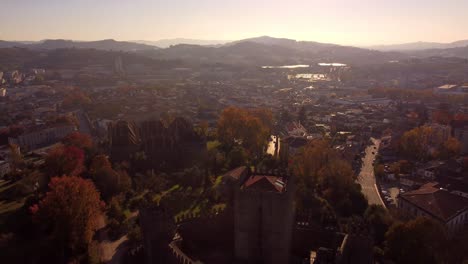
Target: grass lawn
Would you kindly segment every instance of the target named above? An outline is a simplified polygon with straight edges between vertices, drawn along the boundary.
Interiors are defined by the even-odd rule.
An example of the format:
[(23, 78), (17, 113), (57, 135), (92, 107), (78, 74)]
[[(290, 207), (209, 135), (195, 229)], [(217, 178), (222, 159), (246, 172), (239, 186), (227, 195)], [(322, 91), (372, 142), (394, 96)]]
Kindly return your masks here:
[(19, 199), (13, 200), (9, 200), (4, 198), (8, 198), (6, 194), (7, 191), (14, 187), (17, 183), (12, 183), (8, 181), (2, 180), (0, 180), (0, 232), (4, 227), (5, 229), (5, 223), (9, 216), (16, 212), (19, 209), (23, 206), (25, 201), (27, 197), (23, 197)]
[(11, 201), (6, 199), (6, 192), (10, 189), (14, 187), (18, 183), (10, 183), (9, 181), (1, 180), (0, 181), (0, 217), (4, 214), (6, 214), (12, 211), (19, 209), (24, 203), (25, 197), (24, 197), (20, 199)]

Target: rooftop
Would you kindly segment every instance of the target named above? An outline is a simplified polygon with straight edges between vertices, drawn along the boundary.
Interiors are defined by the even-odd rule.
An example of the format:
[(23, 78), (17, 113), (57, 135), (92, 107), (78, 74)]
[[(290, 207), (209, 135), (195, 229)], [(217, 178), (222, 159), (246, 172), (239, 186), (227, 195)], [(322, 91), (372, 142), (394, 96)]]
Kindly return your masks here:
[(270, 192), (283, 193), (286, 189), (286, 183), (284, 178), (282, 177), (275, 176), (259, 175), (252, 175), (245, 181), (241, 188), (247, 190), (254, 190), (259, 191)]
[(468, 209), (468, 199), (451, 193), (445, 190), (435, 187), (438, 183), (429, 183), (424, 185), (419, 189), (402, 194), (400, 197), (418, 207), (434, 217), (445, 222), (447, 222), (460, 213)]

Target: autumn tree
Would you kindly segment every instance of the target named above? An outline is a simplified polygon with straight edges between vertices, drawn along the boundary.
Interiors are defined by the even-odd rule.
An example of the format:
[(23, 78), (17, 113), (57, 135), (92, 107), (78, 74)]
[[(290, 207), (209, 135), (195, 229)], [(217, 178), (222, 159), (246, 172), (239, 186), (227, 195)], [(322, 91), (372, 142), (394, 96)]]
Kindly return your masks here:
[(131, 187), (131, 179), (127, 173), (123, 170), (114, 170), (107, 156), (103, 155), (98, 155), (93, 158), (89, 171), (93, 180), (100, 191), (104, 199), (107, 200), (116, 195), (122, 192), (128, 191)]
[(99, 193), (96, 189), (92, 181), (73, 176), (67, 176), (65, 177), (56, 177), (52, 178), (49, 184), (49, 190), (41, 201), (37, 204), (31, 206), (30, 210), (35, 220), (41, 226), (49, 233), (49, 237), (55, 248), (55, 252), (59, 254), (63, 260), (65, 260), (82, 253), (86, 251), (95, 231), (98, 227), (98, 219), (102, 212), (102, 204)]
[(69, 134), (62, 140), (62, 143), (67, 146), (73, 146), (84, 150), (88, 150), (92, 149), (94, 145), (92, 140), (90, 136), (88, 134), (84, 134), (76, 131)]
[(84, 151), (74, 146), (56, 146), (51, 150), (46, 157), (44, 165), (45, 172), (51, 177), (66, 175), (75, 176), (80, 175), (83, 171), (85, 169), (84, 164)]
[(259, 109), (248, 110), (234, 107), (229, 107), (224, 109), (218, 121), (217, 128), (217, 133), (220, 141), (231, 148), (236, 144), (240, 144), (242, 146), (252, 154), (257, 155), (261, 153), (267, 144), (273, 121), (272, 115), (269, 110)]
[(429, 147), (430, 139), (432, 135), (432, 129), (426, 126), (422, 126), (413, 129), (404, 133), (400, 140), (399, 147), (400, 152), (405, 156), (409, 158), (418, 160), (422, 160), (426, 159), (429, 155)]
[(393, 225), (386, 234), (386, 248), (385, 253), (387, 257), (398, 263), (406, 264), (419, 263), (443, 263), (440, 256), (444, 256), (443, 251), (444, 245), (447, 241), (447, 237), (441, 225), (425, 217), (420, 217), (405, 223), (398, 223)]
[(312, 194), (319, 193), (341, 214), (345, 215), (358, 214), (362, 214), (367, 206), (367, 202), (365, 198), (361, 193), (359, 185), (355, 184), (355, 176), (350, 164), (338, 156), (337, 152), (330, 147), (328, 142), (324, 140), (315, 140), (308, 143), (294, 159), (292, 163), (293, 169), (297, 184), (296, 202), (303, 207), (308, 207), (306, 202)]
[(74, 107), (81, 106), (89, 105), (91, 102), (91, 100), (88, 95), (85, 94), (82, 90), (75, 88), (66, 95), (62, 102), (62, 107), (66, 108), (70, 108)]
[(444, 159), (448, 159), (456, 157), (460, 155), (461, 151), (461, 143), (457, 139), (453, 137), (450, 137), (441, 145), (440, 150), (440, 157)]

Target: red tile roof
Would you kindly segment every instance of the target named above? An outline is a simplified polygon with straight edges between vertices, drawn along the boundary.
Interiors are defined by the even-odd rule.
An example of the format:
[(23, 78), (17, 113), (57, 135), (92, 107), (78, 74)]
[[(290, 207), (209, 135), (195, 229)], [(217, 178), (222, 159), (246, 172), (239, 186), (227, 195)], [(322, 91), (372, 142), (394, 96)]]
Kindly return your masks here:
[(246, 166), (242, 166), (240, 167), (239, 167), (230, 171), (225, 174), (224, 173), (224, 177), (228, 177), (236, 180), (240, 180), (241, 176), (246, 172), (247, 167)]
[(282, 177), (273, 176), (259, 175), (254, 175), (250, 177), (246, 180), (246, 181), (242, 186), (244, 189), (271, 192), (276, 192), (281, 193), (285, 191), (286, 183), (284, 182)]
[(460, 213), (468, 209), (468, 199), (461, 196), (456, 195), (444, 190), (434, 187), (438, 183), (430, 183), (423, 185), (420, 189), (402, 194), (400, 197), (405, 200), (423, 210), (434, 217), (443, 221), (446, 222)]

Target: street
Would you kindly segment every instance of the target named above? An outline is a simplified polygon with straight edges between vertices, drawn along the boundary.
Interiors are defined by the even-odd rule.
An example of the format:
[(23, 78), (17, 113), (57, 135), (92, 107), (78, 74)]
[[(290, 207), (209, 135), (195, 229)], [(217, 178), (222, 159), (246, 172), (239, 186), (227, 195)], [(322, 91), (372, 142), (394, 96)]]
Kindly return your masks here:
[(360, 173), (358, 177), (358, 183), (361, 185), (363, 194), (366, 196), (370, 205), (373, 204), (381, 205), (385, 207), (385, 205), (378, 192), (374, 172), (373, 162), (377, 154), (380, 143), (380, 140), (375, 139), (371, 138), (373, 144), (367, 147), (365, 151), (365, 155)]

